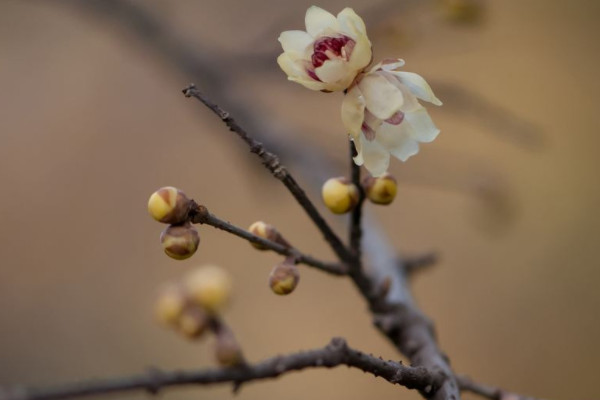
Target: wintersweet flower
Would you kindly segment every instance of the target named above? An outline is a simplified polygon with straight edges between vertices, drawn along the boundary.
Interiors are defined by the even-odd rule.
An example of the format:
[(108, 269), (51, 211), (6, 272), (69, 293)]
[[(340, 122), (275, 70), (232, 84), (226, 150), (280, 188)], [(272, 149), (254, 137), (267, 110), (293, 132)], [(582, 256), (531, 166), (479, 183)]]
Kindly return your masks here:
[(330, 92), (345, 90), (350, 86), (356, 77), (371, 61), (372, 57), (371, 44), (367, 36), (364, 21), (350, 8), (345, 8), (336, 17), (330, 13), (316, 6), (312, 6), (307, 10), (305, 18), (306, 32), (297, 30), (284, 32), (280, 35), (279, 39), (284, 51), (277, 59), (278, 64), (287, 75), (289, 80), (294, 81), (310, 89)]
[(342, 105), (342, 120), (356, 147), (358, 154), (354, 159), (356, 165), (363, 165), (375, 177), (381, 176), (387, 171), (391, 155), (403, 161), (419, 152), (419, 143), (432, 142), (440, 132), (434, 124), (425, 108), (419, 103), (419, 99), (438, 105), (443, 104), (434, 94), (427, 82), (418, 74), (398, 70), (405, 64), (402, 59), (395, 60), (386, 60), (373, 66), (369, 71), (359, 76), (344, 98)]

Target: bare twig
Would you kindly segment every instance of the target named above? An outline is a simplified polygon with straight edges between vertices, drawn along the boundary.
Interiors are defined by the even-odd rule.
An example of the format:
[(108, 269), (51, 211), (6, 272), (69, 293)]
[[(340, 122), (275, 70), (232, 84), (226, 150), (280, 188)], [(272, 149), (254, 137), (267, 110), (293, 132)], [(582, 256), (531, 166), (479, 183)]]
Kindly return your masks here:
[(407, 367), (398, 362), (384, 360), (348, 347), (344, 339), (334, 338), (328, 345), (320, 349), (301, 352), (271, 358), (256, 364), (246, 364), (235, 367), (194, 371), (179, 371), (165, 372), (154, 369), (145, 374), (134, 376), (86, 382), (50, 389), (23, 389), (11, 391), (0, 391), (0, 400), (53, 400), (129, 391), (144, 390), (154, 395), (166, 387), (188, 385), (204, 385), (220, 383), (232, 383), (237, 386), (244, 382), (273, 378), (289, 372), (312, 368), (332, 368), (343, 364), (383, 378), (391, 383), (428, 393), (435, 389), (441, 380), (441, 375), (420, 367)]
[(481, 384), (474, 382), (468, 377), (459, 375), (456, 378), (461, 391), (467, 391), (492, 400), (543, 400), (536, 398), (522, 395), (506, 391), (502, 389)]
[(203, 95), (193, 84), (182, 90), (186, 97), (191, 97), (195, 98), (201, 102), (217, 115), (227, 125), (231, 131), (235, 133), (250, 147), (250, 151), (260, 157), (265, 167), (279, 180), (283, 183), (322, 233), (325, 239), (335, 253), (341, 261), (350, 262), (351, 256), (346, 248), (339, 238), (320, 214), (303, 190), (283, 165), (281, 165), (277, 156), (267, 151), (262, 144), (253, 138), (226, 112), (204, 95)]
[(191, 222), (209, 225), (221, 230), (225, 231), (254, 243), (259, 244), (282, 255), (293, 257), (296, 262), (308, 265), (328, 273), (335, 275), (344, 275), (348, 272), (344, 264), (323, 262), (309, 255), (304, 254), (295, 248), (290, 246), (286, 246), (267, 239), (262, 238), (221, 219), (210, 213), (206, 207), (193, 202), (190, 212)]

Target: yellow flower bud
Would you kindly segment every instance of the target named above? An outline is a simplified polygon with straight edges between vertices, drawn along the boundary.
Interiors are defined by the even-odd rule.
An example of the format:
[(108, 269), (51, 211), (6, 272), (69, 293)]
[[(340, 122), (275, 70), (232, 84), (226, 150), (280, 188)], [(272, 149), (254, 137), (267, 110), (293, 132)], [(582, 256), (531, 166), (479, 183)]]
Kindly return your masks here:
[(177, 327), (179, 332), (184, 336), (190, 339), (196, 339), (203, 335), (207, 330), (209, 323), (209, 318), (205, 311), (197, 307), (186, 307), (183, 311), (179, 318)]
[(190, 300), (210, 313), (216, 313), (222, 309), (225, 304), (229, 301), (232, 287), (230, 275), (227, 271), (219, 267), (212, 265), (207, 265), (191, 271), (185, 278), (183, 282), (190, 297)]
[(288, 262), (284, 262), (277, 265), (272, 271), (269, 278), (269, 286), (275, 294), (282, 295), (290, 294), (297, 287), (300, 277), (297, 266)]
[(217, 333), (215, 348), (215, 356), (218, 363), (222, 366), (233, 366), (241, 364), (243, 361), (243, 355), (240, 347), (232, 333), (228, 330), (222, 330)]
[(161, 233), (160, 240), (164, 250), (165, 254), (174, 259), (181, 260), (189, 258), (196, 252), (200, 240), (198, 232), (195, 228), (188, 223), (184, 225), (170, 225)]
[[(248, 229), (249, 232), (264, 239), (267, 239), (273, 241), (278, 242), (281, 236), (277, 230), (273, 226), (262, 221), (255, 221)], [(267, 247), (260, 244), (251, 242), (252, 246), (259, 250), (267, 250)]]
[(397, 192), (397, 183), (395, 178), (387, 172), (385, 174), (377, 178), (370, 176), (363, 180), (363, 186), (367, 198), (373, 203), (383, 205), (389, 205), (394, 199)]
[(156, 307), (156, 315), (158, 320), (165, 325), (169, 326), (173, 326), (177, 325), (180, 317), (186, 305), (187, 300), (183, 291), (179, 285), (172, 284), (166, 287), (160, 294)]
[(336, 214), (343, 214), (348, 212), (354, 208), (358, 202), (359, 198), (359, 192), (357, 187), (347, 179), (343, 177), (336, 178), (331, 178), (325, 182), (322, 188), (322, 197), (325, 204), (329, 209), (331, 211)]
[(184, 193), (178, 189), (173, 187), (163, 187), (152, 194), (149, 199), (148, 204), (148, 211), (153, 218), (158, 221), (169, 224), (180, 224), (186, 220), (190, 205), (190, 201)]

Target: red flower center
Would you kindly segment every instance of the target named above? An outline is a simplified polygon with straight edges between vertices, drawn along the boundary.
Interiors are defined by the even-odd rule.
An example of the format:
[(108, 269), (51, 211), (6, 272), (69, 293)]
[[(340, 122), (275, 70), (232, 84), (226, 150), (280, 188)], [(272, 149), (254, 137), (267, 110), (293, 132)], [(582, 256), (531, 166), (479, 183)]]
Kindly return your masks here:
[(326, 61), (331, 59), (332, 57), (341, 58), (348, 60), (355, 44), (355, 41), (346, 36), (342, 36), (338, 37), (322, 37), (314, 42), (314, 51), (311, 58), (312, 64), (314, 68), (320, 67)]

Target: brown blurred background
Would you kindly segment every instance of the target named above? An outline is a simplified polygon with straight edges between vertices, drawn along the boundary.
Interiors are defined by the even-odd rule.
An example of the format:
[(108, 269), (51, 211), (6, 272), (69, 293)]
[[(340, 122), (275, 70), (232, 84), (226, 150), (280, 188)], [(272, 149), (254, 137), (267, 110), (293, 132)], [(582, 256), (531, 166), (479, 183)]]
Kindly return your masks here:
[[(157, 240), (161, 227), (146, 215), (148, 194), (162, 185), (176, 185), (220, 216), (243, 227), (260, 218), (275, 224), (297, 247), (324, 258), (333, 257), (298, 206), (212, 114), (179, 92), (191, 80), (246, 124), (284, 147), (283, 163), (300, 172), (314, 155), (328, 154), (334, 175), (345, 175), (347, 146), (339, 118), (340, 95), (315, 93), (289, 82), (275, 64), (279, 31), (303, 28), (303, 16), (311, 1), (138, 1), (130, 4), (147, 12), (161, 27), (141, 23), (112, 1), (2, 1), (0, 5), (0, 181), (4, 193), (0, 200), (0, 384), (51, 384), (88, 378), (137, 373), (152, 365), (167, 369), (213, 366), (211, 339), (192, 344), (154, 323), (153, 311), (157, 287), (194, 266), (213, 262), (232, 270), (236, 296), (226, 316), (251, 360), (323, 345), (333, 336), (345, 336), (354, 347), (388, 358), (399, 358), (393, 348), (372, 328), (365, 305), (350, 283), (304, 268), (298, 291), (286, 298), (273, 296), (266, 286), (267, 275), (279, 257), (254, 251), (245, 242), (203, 226), (201, 248), (193, 258), (179, 263), (164, 256)], [(438, 250), (442, 262), (415, 279), (414, 292), (423, 310), (436, 320), (440, 342), (458, 372), (513, 390), (552, 399), (600, 398), (596, 380), (600, 358), (599, 185), (598, 54), (600, 3), (595, 0), (555, 1), (550, 0), (478, 2), (476, 10), (456, 10), (457, 1), (322, 1), (319, 5), (334, 13), (351, 5), (366, 20), (377, 59), (400, 56), (407, 61), (406, 69), (426, 76), (445, 105), (430, 112), (443, 133), (406, 164), (394, 160), (391, 170), (400, 180), (400, 193), (392, 207), (373, 209), (402, 255)], [(238, 399), (313, 399), (420, 398), (416, 394), (355, 370), (308, 371), (243, 387)], [(170, 389), (165, 398), (231, 399), (230, 387)], [(315, 198), (319, 193), (311, 174), (297, 174)], [(299, 155), (289, 143), (300, 140), (316, 151)], [(180, 54), (169, 45), (180, 42), (196, 53)], [(206, 67), (198, 70), (181, 65), (188, 57)], [(344, 217), (329, 218), (342, 232)], [(121, 398), (144, 398), (145, 394), (126, 394)]]

